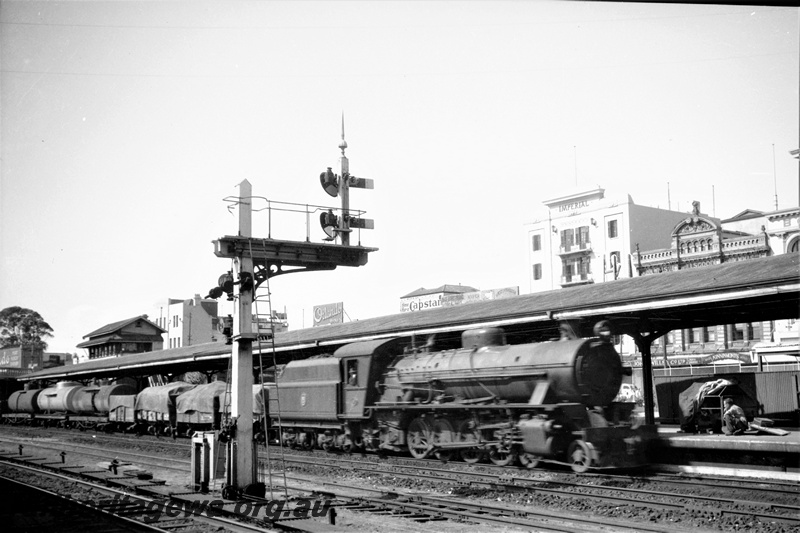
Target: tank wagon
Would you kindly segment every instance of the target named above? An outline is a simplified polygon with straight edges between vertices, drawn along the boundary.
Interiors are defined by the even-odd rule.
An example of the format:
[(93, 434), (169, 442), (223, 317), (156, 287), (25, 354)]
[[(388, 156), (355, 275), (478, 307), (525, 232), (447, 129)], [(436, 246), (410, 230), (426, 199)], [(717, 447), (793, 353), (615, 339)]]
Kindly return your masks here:
[(101, 426), (107, 422), (108, 405), (111, 399), (119, 396), (135, 394), (135, 387), (127, 384), (97, 385), (85, 386), (76, 382), (65, 381), (44, 389), (27, 389), (15, 392), (10, 395), (8, 403), (8, 412), (3, 414), (4, 422), (14, 424), (38, 424), (85, 429)]
[(519, 461), (533, 468), (541, 461), (567, 463), (576, 471), (605, 467), (618, 468), (645, 464), (648, 445), (655, 436), (655, 427), (637, 424), (631, 417), (635, 404), (614, 402), (624, 374), (622, 363), (608, 336), (508, 346), (501, 328), (488, 328), (463, 332), (461, 349), (404, 351), (398, 338), (355, 343), (341, 347), (330, 357), (289, 362), (273, 384), (265, 384), (269, 399), (269, 417), (274, 436), (289, 445), (310, 448), (407, 452), (418, 459), (432, 455), (446, 461), (456, 455), (469, 463), (487, 458), (499, 466)]
[[(136, 388), (129, 384), (117, 384), (98, 386), (85, 386), (76, 382), (65, 381), (44, 389), (28, 389), (14, 392), (10, 395), (6, 411), (2, 415), (3, 422), (9, 424), (56, 426), (64, 428), (94, 429), (111, 432), (116, 431), (172, 436), (192, 436), (194, 432), (221, 429), (230, 411), (230, 392), (226, 383), (218, 381), (202, 385), (196, 385), (183, 382), (173, 382), (165, 385), (148, 387), (137, 393)], [(259, 440), (266, 440), (262, 429), (263, 404), (260, 386), (254, 384), (254, 418)]]

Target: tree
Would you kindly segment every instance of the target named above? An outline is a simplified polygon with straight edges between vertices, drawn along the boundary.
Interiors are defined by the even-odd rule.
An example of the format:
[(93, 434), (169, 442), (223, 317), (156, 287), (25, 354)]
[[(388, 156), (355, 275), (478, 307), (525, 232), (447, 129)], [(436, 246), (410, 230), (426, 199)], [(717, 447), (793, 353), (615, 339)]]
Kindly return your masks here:
[(28, 309), (15, 306), (3, 309), (0, 313), (0, 347), (17, 346), (46, 350), (48, 344), (42, 339), (46, 337), (52, 337), (52, 328), (41, 316), (38, 312)]

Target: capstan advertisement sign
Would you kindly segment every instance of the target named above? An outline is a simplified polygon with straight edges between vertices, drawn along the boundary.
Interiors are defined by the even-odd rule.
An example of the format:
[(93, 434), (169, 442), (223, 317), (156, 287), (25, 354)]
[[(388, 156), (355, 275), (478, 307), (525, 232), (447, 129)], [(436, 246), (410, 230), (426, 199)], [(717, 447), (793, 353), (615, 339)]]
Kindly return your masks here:
[(515, 287), (510, 287), (454, 294), (449, 294), (435, 293), (404, 299), (401, 300), (401, 312), (415, 312), (433, 308), (455, 306), (475, 302), (505, 298), (519, 295), (519, 286)]
[(313, 311), (313, 325), (314, 327), (323, 325), (343, 323), (343, 302), (334, 303), (314, 306)]

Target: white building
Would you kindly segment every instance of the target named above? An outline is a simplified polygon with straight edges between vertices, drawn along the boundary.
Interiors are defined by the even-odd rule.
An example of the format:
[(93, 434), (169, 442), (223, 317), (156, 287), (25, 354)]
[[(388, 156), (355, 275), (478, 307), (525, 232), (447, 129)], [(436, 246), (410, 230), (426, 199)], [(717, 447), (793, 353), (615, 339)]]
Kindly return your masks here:
[(606, 197), (603, 188), (580, 191), (544, 201), (542, 209), (537, 219), (525, 225), (528, 254), (528, 276), (531, 293), (545, 291), (575, 285), (607, 281), (636, 276), (636, 270), (631, 258), (638, 248), (644, 250), (667, 247), (670, 243), (670, 233), (677, 223), (686, 217), (686, 213), (636, 205), (629, 195)]
[(800, 207), (792, 207), (765, 213), (760, 211), (752, 210), (746, 210), (731, 218), (722, 220), (721, 224), (723, 229), (743, 232), (750, 235), (766, 234), (769, 246), (771, 250), (771, 255), (779, 255), (787, 253), (798, 253), (800, 249), (800, 226), (798, 222), (800, 215)]
[(151, 315), (153, 322), (167, 331), (164, 335), (164, 348), (175, 348), (212, 342), (222, 339), (218, 313), (218, 301), (211, 299), (203, 299), (197, 293), (192, 300), (168, 299), (167, 305), (161, 307)]

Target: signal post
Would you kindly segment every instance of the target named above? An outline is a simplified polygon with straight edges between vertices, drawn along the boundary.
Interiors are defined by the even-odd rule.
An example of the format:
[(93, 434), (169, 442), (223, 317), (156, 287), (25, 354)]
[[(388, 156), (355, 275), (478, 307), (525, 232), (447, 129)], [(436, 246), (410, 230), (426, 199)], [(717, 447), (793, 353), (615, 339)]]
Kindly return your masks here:
[(372, 181), (351, 177), (345, 152), (344, 123), (340, 142), (342, 171), (341, 177), (333, 174), (330, 168), (320, 176), (324, 190), (332, 196), (340, 195), (342, 199), (342, 217), (334, 216), (332, 208), (321, 214), (320, 221), (329, 242), (341, 237), (341, 244), (278, 240), (270, 238), (253, 238), (252, 233), (252, 186), (246, 179), (239, 184), (239, 196), (236, 202), (239, 209), (239, 235), (222, 237), (214, 241), (216, 257), (232, 259), (235, 272), (221, 275), (217, 286), (211, 289), (209, 296), (216, 299), (226, 292), (229, 300), (235, 300), (233, 322), (228, 343), (234, 344), (232, 350), (232, 379), (231, 423), (221, 431), (221, 439), (227, 441), (226, 481), (222, 496), (230, 498), (243, 494), (264, 497), (266, 487), (258, 481), (256, 448), (253, 441), (253, 387), (254, 383), (253, 342), (257, 337), (252, 328), (252, 308), (256, 292), (260, 284), (272, 277), (286, 273), (321, 270), (332, 270), (339, 266), (361, 266), (367, 263), (369, 253), (378, 249), (349, 245), (350, 227), (373, 229), (372, 220), (350, 217), (348, 186), (372, 189)]

